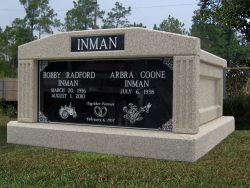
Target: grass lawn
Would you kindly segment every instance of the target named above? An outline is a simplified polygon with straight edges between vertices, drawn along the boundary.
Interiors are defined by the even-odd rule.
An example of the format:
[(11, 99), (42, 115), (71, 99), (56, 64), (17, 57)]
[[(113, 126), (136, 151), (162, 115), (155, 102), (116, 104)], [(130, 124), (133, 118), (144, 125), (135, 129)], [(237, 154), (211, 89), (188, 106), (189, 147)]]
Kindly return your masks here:
[(212, 150), (203, 157), (194, 163), (168, 161), (107, 155), (52, 149), (6, 144), (7, 134), (6, 124), (12, 119), (5, 117), (0, 117), (0, 187), (51, 187), (141, 187), (147, 187), (151, 188), (156, 187), (226, 187), (250, 187), (250, 131), (241, 126), (241, 130), (237, 130), (224, 140)]

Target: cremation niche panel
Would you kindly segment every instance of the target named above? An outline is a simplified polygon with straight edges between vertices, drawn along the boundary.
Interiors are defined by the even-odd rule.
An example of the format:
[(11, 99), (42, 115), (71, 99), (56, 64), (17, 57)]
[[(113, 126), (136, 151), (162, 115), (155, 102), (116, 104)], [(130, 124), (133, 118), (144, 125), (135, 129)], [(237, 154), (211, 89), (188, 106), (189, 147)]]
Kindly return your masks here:
[(73, 61), (39, 61), (39, 97), (38, 122), (47, 122), (95, 125), (112, 126), (151, 129), (158, 129), (171, 131), (172, 127), (172, 112), (173, 90), (173, 58), (150, 58), (146, 59), (124, 59)]

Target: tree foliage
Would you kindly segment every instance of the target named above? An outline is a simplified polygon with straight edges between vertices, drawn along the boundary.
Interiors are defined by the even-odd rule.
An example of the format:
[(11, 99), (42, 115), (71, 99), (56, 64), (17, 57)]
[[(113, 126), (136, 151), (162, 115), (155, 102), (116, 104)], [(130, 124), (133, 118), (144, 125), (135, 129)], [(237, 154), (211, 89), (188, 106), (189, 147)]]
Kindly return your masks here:
[(27, 25), (30, 29), (31, 35), (34, 36), (34, 30), (38, 31), (39, 39), (41, 35), (46, 33), (48, 34), (53, 34), (52, 27), (59, 27), (61, 23), (60, 22), (59, 20), (55, 18), (57, 15), (54, 11), (54, 10), (50, 8), (49, 4), (49, 0), (19, 0), (21, 4), (22, 6), (23, 4), (26, 14), (24, 20)]
[(11, 27), (7, 26), (4, 31), (0, 32), (0, 66), (3, 71), (4, 69), (4, 74), (0, 73), (2, 76), (9, 77), (15, 77), (17, 73), (16, 70), (17, 66), (18, 46), (25, 43), (29, 42), (33, 40), (33, 38), (30, 34), (30, 30), (28, 28), (24, 28), (19, 26), (12, 25)]
[(146, 28), (146, 26), (145, 26), (141, 23), (138, 24), (134, 22), (133, 24), (128, 24), (127, 27), (139, 27)]
[(108, 16), (107, 18), (102, 20), (104, 24), (102, 27), (103, 29), (112, 28), (128, 27), (129, 26), (129, 22), (127, 18), (126, 17), (130, 15), (131, 15), (131, 9), (130, 5), (128, 8), (122, 6), (122, 3), (116, 2), (115, 4), (115, 8), (112, 8), (112, 12), (108, 12), (107, 14)]
[(249, 21), (250, 15), (250, 1), (248, 0), (200, 0), (200, 2), (201, 20), (207, 21), (210, 20), (210, 23), (219, 24), (225, 28), (234, 29), (242, 34), (249, 42), (250, 40), (250, 19)]
[(158, 26), (160, 27), (155, 26), (157, 25), (155, 24), (153, 29), (158, 30), (169, 32), (181, 34), (186, 35), (187, 33), (187, 32), (184, 27), (184, 23), (181, 22), (177, 19), (176, 19), (173, 17), (169, 15), (168, 18), (169, 19), (163, 20), (163, 22)]
[(66, 31), (71, 31), (84, 30), (93, 29), (94, 27), (94, 22), (95, 16), (98, 18), (103, 18), (105, 11), (101, 11), (98, 5), (93, 4), (92, 0), (79, 0), (76, 2), (77, 1), (73, 1), (74, 7), (73, 9), (69, 10), (66, 14), (64, 27)]
[(201, 39), (201, 48), (209, 52), (219, 56), (227, 60), (228, 66), (232, 66), (247, 65), (250, 59), (250, 54), (246, 52), (250, 49), (250, 45), (242, 36), (238, 35), (234, 29), (227, 27), (225, 27), (217, 22), (216, 22), (214, 18), (210, 18), (206, 15), (205, 17), (203, 12), (199, 10), (194, 12), (195, 14), (193, 17), (193, 23), (190, 30), (190, 35), (198, 37)]

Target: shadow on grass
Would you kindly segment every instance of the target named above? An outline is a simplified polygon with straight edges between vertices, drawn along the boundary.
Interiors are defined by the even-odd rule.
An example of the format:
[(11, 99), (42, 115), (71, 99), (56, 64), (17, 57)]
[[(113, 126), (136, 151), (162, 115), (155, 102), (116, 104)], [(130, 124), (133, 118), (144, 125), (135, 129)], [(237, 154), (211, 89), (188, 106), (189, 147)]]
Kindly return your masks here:
[(235, 118), (235, 130), (250, 130), (250, 119), (247, 119)]
[(2, 144), (6, 143), (7, 137), (7, 127), (2, 127), (1, 125), (0, 130), (0, 144)]

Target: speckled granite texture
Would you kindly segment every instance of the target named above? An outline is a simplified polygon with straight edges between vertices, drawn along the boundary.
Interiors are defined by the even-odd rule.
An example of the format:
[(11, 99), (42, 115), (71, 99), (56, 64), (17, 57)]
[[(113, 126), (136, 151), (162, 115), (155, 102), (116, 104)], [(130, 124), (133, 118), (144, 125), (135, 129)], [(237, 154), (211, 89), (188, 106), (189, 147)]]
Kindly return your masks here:
[[(223, 68), (226, 67), (226, 61), (214, 55), (200, 49), (200, 41), (198, 38), (141, 28), (124, 28), (120, 29), (94, 30), (60, 33), (20, 46), (19, 45), (18, 100), (18, 122), (8, 124), (8, 142), (66, 149), (74, 149), (84, 151), (90, 151), (104, 153), (110, 153), (133, 156), (174, 160), (195, 161), (205, 153), (194, 150), (199, 145), (206, 153), (209, 149), (206, 146), (208, 142), (203, 139), (206, 136), (201, 133), (204, 128), (218, 123), (216, 130), (217, 135), (224, 135), (215, 142), (211, 142), (211, 148), (215, 145), (233, 130), (234, 122), (232, 117), (222, 117), (222, 92)], [(117, 58), (140, 58), (144, 57), (173, 57), (174, 61), (173, 72), (174, 70), (173, 97), (173, 133), (158, 133), (146, 131), (141, 134), (137, 130), (115, 129), (120, 130), (111, 136), (105, 128), (91, 128), (91, 133), (83, 131), (90, 128), (64, 125), (48, 125), (54, 129), (49, 129), (47, 124), (37, 124), (38, 85), (38, 79), (37, 72), (39, 60), (73, 60)], [(125, 39), (125, 43), (124, 50), (114, 51), (76, 52), (71, 52), (71, 37), (101, 36), (110, 35), (119, 35), (124, 33)], [(67, 147), (56, 145), (51, 137), (47, 137), (45, 144), (38, 144), (44, 142), (41, 138), (37, 140), (34, 138), (43, 134), (48, 135), (52, 134), (61, 139), (61, 135), (65, 135), (68, 140)], [(127, 144), (126, 146), (121, 146), (121, 142), (131, 140), (137, 141), (141, 151), (137, 148), (133, 148)], [(110, 144), (115, 149), (105, 149), (94, 144), (98, 141)], [(79, 139), (75, 140), (76, 144), (70, 141), (70, 136), (71, 132), (75, 136), (81, 137), (89, 135), (88, 139), (83, 140)], [(86, 149), (80, 148), (81, 142), (87, 143), (91, 148)], [(31, 131), (28, 137), (24, 139), (22, 135), (26, 131)], [(142, 147), (145, 142), (149, 142), (151, 146)], [(225, 126), (229, 126), (231, 131), (225, 131)], [(207, 127), (207, 135), (212, 135)], [(154, 148), (158, 148), (158, 154), (155, 153)], [(122, 153), (121, 148), (127, 153)], [(97, 139), (99, 135), (103, 139)], [(134, 132), (139, 133), (132, 136)], [(115, 143), (111, 144), (110, 139)], [(158, 145), (165, 145), (163, 148)], [(226, 121), (217, 121), (222, 119)], [(106, 129), (110, 131), (114, 129)], [(143, 135), (147, 132), (147, 136)]]
[[(88, 59), (92, 58), (97, 59), (109, 58), (152, 57), (166, 56), (185, 55), (195, 55), (200, 52), (200, 41), (198, 38), (181, 35), (146, 29), (138, 28), (125, 28), (121, 29), (93, 30), (80, 31), (63, 33), (56, 34), (39, 40), (37, 40), (19, 47), (19, 60), (29, 59), (36, 60), (80, 59)], [(112, 35), (115, 34), (125, 34), (125, 51), (113, 51), (91, 52), (70, 52), (71, 42), (71, 37), (84, 36), (96, 36)]]
[(86, 126), (68, 126), (57, 124), (29, 123), (20, 123), (16, 121), (9, 122), (8, 127), (8, 143), (12, 143), (61, 149), (112, 154), (128, 156), (159, 159), (168, 160), (193, 162), (200, 158), (234, 130), (234, 119), (231, 117), (222, 117), (203, 125), (200, 129), (199, 133), (195, 135), (183, 134), (179, 134), (167, 132), (146, 130), (126, 129)]

